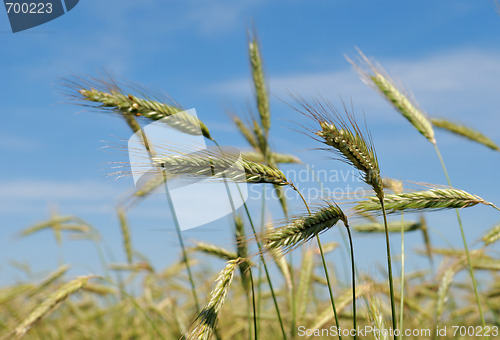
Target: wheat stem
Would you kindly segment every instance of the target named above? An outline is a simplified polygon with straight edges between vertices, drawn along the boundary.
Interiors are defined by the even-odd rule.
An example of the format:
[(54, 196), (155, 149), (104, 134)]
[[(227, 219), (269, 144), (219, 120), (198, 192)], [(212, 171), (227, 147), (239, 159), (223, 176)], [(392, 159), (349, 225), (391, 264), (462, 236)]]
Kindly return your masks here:
[(354, 339), (358, 338), (357, 337), (357, 321), (356, 300), (356, 272), (354, 254), (352, 237), (350, 229), (347, 225), (346, 227), (348, 235), (351, 254), (351, 265), (352, 283), (353, 305), (353, 328), (355, 331)]
[[(316, 235), (316, 237), (321, 257), (326, 279), (329, 292), (330, 300), (333, 311), (337, 329), (340, 329), (338, 317), (337, 312), (331, 287), (330, 277), (329, 276), (326, 264), (326, 262), (320, 240), (319, 235)], [(338, 337), (340, 340), (343, 338), (342, 337), (339, 331)], [(355, 317), (354, 320), (356, 319)]]
[[(388, 266), (389, 284), (390, 291), (391, 307), (392, 320), (393, 330), (397, 329), (396, 322), (396, 315), (394, 297), (393, 279), (392, 270), (392, 263), (390, 249), (389, 235), (388, 231), (387, 222), (387, 216), (383, 199), (381, 199), (380, 202), (382, 209), (384, 220), (385, 230), (386, 244), (387, 262)], [(396, 335), (394, 335), (394, 339), (397, 339)]]
[[(330, 299), (335, 320), (337, 329), (340, 329), (340, 325), (338, 320), (338, 316), (334, 300), (333, 292), (330, 280), (322, 246), (318, 233), (316, 234), (316, 238), (320, 252), (323, 267), (328, 288), (329, 294)], [(296, 191), (302, 200), (308, 212), (309, 216), (312, 216), (311, 211), (305, 199), (299, 190), (295, 187), (293, 183), (290, 182), (290, 186)], [(355, 282), (353, 276), (353, 317), (354, 328), (356, 331), (356, 319), (355, 296)], [(351, 242), (351, 247), (352, 261), (354, 261), (354, 257), (352, 251), (352, 239)], [(343, 339), (339, 331), (338, 339)], [(350, 232), (348, 227), (346, 226), (348, 230), (350, 237)], [(356, 339), (356, 335), (355, 333), (354, 339)]]
[(245, 202), (244, 201), (241, 191), (238, 186), (238, 189), (243, 200), (243, 206), (250, 223), (253, 233), (254, 233), (259, 252), (266, 276), (270, 289), (277, 315), (281, 330), (282, 334), (284, 340), (288, 339), (287, 338), (282, 319), (281, 315), (274, 290), (271, 280), (267, 265), (264, 258), (263, 251), (262, 253), (263, 248), (258, 237), (254, 224), (252, 220), (251, 215)]
[(200, 311), (200, 307), (199, 302), (197, 295), (193, 277), (188, 259), (187, 252), (184, 243), (178, 219), (173, 205), (173, 201), (170, 194), (168, 187), (167, 180), (165, 173), (163, 173), (165, 186), (166, 195), (172, 217), (174, 221), (176, 232), (181, 249), (182, 254), (182, 258), (187, 270), (188, 276), (194, 301), (195, 302), (196, 312)]
[(405, 232), (404, 225), (404, 215), (402, 212), (401, 217), (401, 267), (400, 300), (400, 320), (399, 325), (401, 330), (403, 330), (404, 314), (404, 304), (405, 270), (405, 249), (404, 236)]
[[(252, 300), (253, 316), (254, 337), (255, 340), (258, 340), (258, 328), (257, 317), (256, 310), (257, 312), (256, 305), (254, 283), (253, 276), (251, 268), (248, 269), (251, 286), (252, 295), (251, 293)], [(251, 332), (249, 332), (250, 336)]]
[[(470, 255), (467, 244), (464, 230), (460, 214), (458, 209), (455, 209), (462, 239), (467, 260), (469, 271), (471, 278), (473, 286), (474, 293), (481, 321), (483, 328), (486, 327), (486, 323), (484, 317), (480, 300), (473, 268)], [(437, 154), (439, 159), (449, 186), (452, 186), (450, 178), (445, 164), (441, 154), (437, 145), (438, 144), (434, 144), (435, 150)], [(487, 336), (486, 339), (490, 339)]]

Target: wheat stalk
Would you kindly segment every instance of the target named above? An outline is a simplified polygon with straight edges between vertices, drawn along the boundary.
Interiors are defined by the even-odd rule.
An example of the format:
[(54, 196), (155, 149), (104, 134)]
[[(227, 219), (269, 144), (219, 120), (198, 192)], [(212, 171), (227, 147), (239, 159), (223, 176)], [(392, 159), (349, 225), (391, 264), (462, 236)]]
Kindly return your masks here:
[(431, 118), (431, 121), (434, 126), (439, 128), (453, 133), (466, 138), (472, 141), (474, 141), (490, 148), (497, 151), (500, 151), (499, 146), (489, 138), (483, 134), (478, 131), (462, 125), (449, 121), (445, 119)]
[(228, 261), (225, 268), (220, 273), (218, 277), (216, 286), (210, 294), (210, 300), (197, 317), (193, 328), (188, 335), (182, 337), (182, 339), (191, 340), (207, 340), (211, 338), (215, 330), (220, 311), (223, 305), (234, 275), (234, 271), (238, 263), (239, 259), (237, 259)]
[[(303, 100), (296, 98), (302, 110), (296, 110), (310, 117), (318, 123), (321, 129), (316, 134), (323, 143), (333, 148), (333, 150), (339, 154), (344, 161), (354, 167), (362, 174), (364, 182), (371, 186), (382, 205), (385, 226), (386, 246), (392, 313), (393, 328), (396, 328), (393, 286), (392, 269), (390, 250), (389, 235), (387, 229), (387, 221), (385, 211), (383, 204), (384, 192), (380, 170), (374, 147), (371, 138), (365, 138), (356, 122), (354, 115), (349, 113), (344, 103), (344, 109), (347, 120), (343, 119), (335, 108), (329, 102), (315, 100), (313, 105), (307, 103)], [(349, 228), (347, 228), (350, 243), (351, 253), (351, 259), (353, 278), (353, 294), (355, 294), (355, 279), (354, 256), (351, 233)], [(353, 328), (356, 328), (356, 305), (353, 297)], [(332, 299), (332, 305), (335, 314), (334, 304)], [(354, 334), (354, 340), (358, 336)]]
[[(386, 195), (384, 199), (384, 203), (388, 213), (394, 213), (404, 211), (417, 212), (415, 211), (434, 210), (470, 207), (479, 204), (483, 204), (492, 206), (496, 208), (493, 204), (484, 200), (478, 196), (470, 194), (462, 190), (452, 188), (448, 189), (433, 189), (425, 191), (421, 191), (397, 194)], [(357, 211), (372, 212), (381, 210), (381, 206), (377, 197), (370, 197), (366, 200), (360, 202), (353, 208)]]
[[(433, 144), (439, 158), (449, 186), (452, 186), (450, 178), (434, 137), (434, 131), (431, 123), (423, 112), (397, 88), (379, 65), (375, 66), (358, 50), (363, 61), (372, 70), (372, 75), (362, 71), (363, 70), (351, 61), (351, 62), (360, 72), (363, 78), (382, 94), (399, 112), (411, 122), (413, 126)], [(467, 257), (470, 274), (482, 324), (484, 327), (486, 325), (480, 302), (477, 286), (472, 267), (465, 235), (459, 211), (457, 208), (456, 212), (462, 238)]]
[(290, 223), (284, 226), (276, 228), (266, 233), (264, 239), (264, 251), (271, 251), (272, 249), (281, 248), (286, 252), (290, 251), (310, 240), (310, 239), (331, 228), (339, 221), (343, 221), (346, 226), (348, 225), (347, 219), (342, 210), (335, 204), (330, 204), (318, 210), (310, 215), (309, 214), (296, 218)]
[(372, 63), (358, 48), (360, 56), (360, 64), (364, 64), (365, 68), (359, 65), (346, 56), (346, 58), (356, 69), (365, 83), (377, 90), (384, 98), (392, 104), (395, 109), (399, 112), (425, 137), (432, 143), (435, 144), (434, 131), (431, 123), (427, 117), (409, 97), (401, 90), (397, 87), (380, 65)]

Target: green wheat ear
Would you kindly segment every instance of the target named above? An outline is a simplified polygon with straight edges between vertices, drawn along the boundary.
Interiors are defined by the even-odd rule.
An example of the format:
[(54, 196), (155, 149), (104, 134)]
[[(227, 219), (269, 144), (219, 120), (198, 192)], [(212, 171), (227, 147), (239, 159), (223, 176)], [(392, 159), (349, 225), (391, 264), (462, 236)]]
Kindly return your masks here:
[(359, 65), (346, 56), (346, 58), (354, 67), (358, 72), (365, 83), (369, 85), (379, 92), (387, 101), (393, 105), (395, 109), (399, 112), (425, 137), (433, 144), (435, 144), (434, 131), (431, 123), (424, 112), (420, 109), (416, 103), (411, 100), (409, 95), (405, 94), (405, 91), (398, 88), (379, 64), (373, 63), (363, 54), (361, 50), (357, 49), (360, 56)]
[(500, 239), (500, 224), (498, 224), (491, 229), (483, 236), (482, 240), (486, 246), (487, 246), (496, 242), (496, 241)]
[[(404, 221), (404, 223), (398, 222), (389, 222), (387, 226), (388, 228), (388, 232), (401, 232), (401, 228), (403, 228), (404, 232), (408, 232), (418, 230), (420, 230), (422, 227), (421, 223), (418, 222)], [(367, 233), (381, 233), (385, 232), (385, 228), (384, 224), (380, 223), (370, 223), (368, 224), (362, 224), (353, 226), (353, 229), (358, 232)]]
[(496, 151), (500, 151), (499, 146), (489, 138), (483, 134), (478, 131), (463, 125), (457, 124), (452, 122), (445, 119), (431, 118), (432, 124), (436, 127), (450, 132), (470, 140), (476, 142)]
[[(104, 80), (100, 79), (64, 79), (63, 83), (69, 90), (68, 97), (75, 99), (78, 104), (111, 111), (122, 115), (127, 121), (131, 121), (127, 116), (131, 116), (143, 117), (149, 120), (156, 121), (168, 117), (172, 118), (167, 123), (182, 132), (190, 134), (198, 135), (201, 130), (202, 135), (208, 139), (212, 139), (207, 126), (197, 118), (182, 111), (186, 111), (180, 105), (172, 101), (166, 102), (145, 96), (138, 96), (130, 94), (123, 86), (119, 86), (113, 79)], [(133, 130), (137, 130), (141, 127), (134, 123)], [(140, 92), (146, 93), (147, 89)]]
[(328, 204), (328, 205), (310, 214), (309, 213), (295, 219), (290, 223), (280, 227), (271, 230), (266, 233), (264, 237), (265, 246), (263, 251), (268, 252), (274, 249), (281, 249), (286, 253), (307, 242), (311, 239), (331, 228), (339, 221), (343, 221), (346, 226), (348, 225), (347, 218), (338, 205), (334, 204)]
[[(393, 213), (406, 211), (413, 212), (421, 211), (471, 207), (478, 204), (482, 204), (491, 206), (497, 209), (492, 203), (486, 201), (478, 196), (471, 194), (459, 189), (450, 188), (448, 189), (433, 189), (425, 191), (410, 192), (398, 194), (394, 194), (386, 195), (384, 199), (385, 206), (388, 213)], [(364, 212), (376, 212), (381, 210), (381, 206), (377, 197), (369, 197), (367, 200), (361, 201), (353, 208), (357, 211)]]
[(256, 97), (257, 106), (262, 126), (266, 135), (268, 134), (271, 123), (269, 99), (263, 67), (263, 63), (260, 51), (259, 43), (255, 32), (252, 32), (250, 38), (248, 50), (252, 76)]
[(372, 187), (378, 197), (382, 199), (384, 196), (383, 186), (377, 156), (372, 142), (370, 136), (366, 137), (357, 124), (354, 115), (348, 111), (344, 105), (346, 119), (344, 119), (331, 103), (324, 101), (314, 100), (311, 104), (300, 98), (294, 97), (298, 104), (297, 111), (314, 120), (319, 124), (319, 131), (315, 132), (317, 140), (327, 145), (340, 156), (342, 160), (356, 168), (362, 174), (364, 182)]

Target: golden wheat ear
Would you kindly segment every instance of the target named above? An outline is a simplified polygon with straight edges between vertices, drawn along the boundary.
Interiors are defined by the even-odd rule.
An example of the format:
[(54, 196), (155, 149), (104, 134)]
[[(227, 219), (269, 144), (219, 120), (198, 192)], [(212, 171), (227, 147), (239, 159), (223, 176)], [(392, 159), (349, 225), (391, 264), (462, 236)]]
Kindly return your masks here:
[(181, 337), (181, 339), (188, 340), (207, 340), (211, 338), (215, 331), (219, 315), (232, 282), (235, 269), (240, 259), (235, 259), (227, 262), (226, 266), (220, 273), (216, 281), (217, 283), (215, 288), (210, 294), (210, 300), (197, 317), (188, 334)]

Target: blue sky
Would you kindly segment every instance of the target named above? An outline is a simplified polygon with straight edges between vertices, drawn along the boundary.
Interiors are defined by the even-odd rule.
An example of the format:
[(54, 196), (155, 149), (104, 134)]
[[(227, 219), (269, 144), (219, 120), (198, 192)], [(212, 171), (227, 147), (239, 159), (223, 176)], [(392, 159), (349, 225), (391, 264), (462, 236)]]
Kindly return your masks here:
[[(32, 264), (35, 271), (54, 269), (57, 265), (58, 254), (52, 234), (45, 232), (24, 240), (14, 237), (19, 230), (47, 217), (51, 208), (57, 208), (61, 214), (77, 214), (99, 229), (119, 261), (124, 259), (114, 208), (122, 194), (132, 188), (132, 179), (114, 180), (105, 176), (117, 155), (102, 150), (104, 140), (128, 139), (131, 135), (124, 123), (111, 115), (86, 111), (72, 104), (61, 94), (60, 77), (75, 74), (97, 76), (105, 70), (158, 91), (163, 91), (187, 108), (196, 108), (198, 115), (223, 144), (247, 147), (228, 119), (227, 111), (243, 113), (253, 99), (246, 50), (247, 30), (253, 23), (258, 31), (272, 98), (272, 143), (275, 150), (296, 154), (306, 163), (329, 169), (350, 170), (341, 163), (325, 159), (328, 155), (311, 149), (318, 145), (298, 131), (295, 122), (308, 123), (280, 100), (289, 100), (288, 89), (307, 98), (320, 95), (340, 106), (340, 98), (353, 103), (356, 113), (364, 113), (375, 143), (383, 175), (410, 181), (446, 184), (432, 146), (370, 88), (363, 84), (343, 55), (355, 56), (355, 46), (377, 59), (393, 77), (411, 90), (421, 107), (431, 115), (453, 119), (476, 128), (500, 144), (498, 80), (500, 76), (499, 17), (493, 1), (388, 1), (384, 3), (341, 1), (204, 1), (140, 1), (117, 1), (83, 1), (69, 13), (40, 27), (16, 34), (11, 34), (6, 13), (0, 14), (0, 72), (2, 81), (1, 102), (3, 122), (0, 126), (0, 147), (3, 175), (0, 180), (0, 268), (2, 280), (11, 281), (22, 276), (8, 265), (11, 259)], [(497, 172), (500, 165), (500, 154), (438, 131), (437, 138), (448, 166), (454, 185), (498, 204), (500, 197)], [(143, 202), (129, 213), (135, 247), (150, 257), (156, 266), (161, 267), (177, 258), (177, 247), (166, 202)], [(500, 219), (496, 211), (486, 207), (474, 207), (463, 212), (467, 235), (471, 243)], [(66, 241), (64, 250), (65, 260), (73, 264), (74, 272), (99, 271), (93, 248), (81, 241)], [(384, 264), (383, 238), (357, 236), (359, 266), (368, 272)], [(436, 245), (445, 245), (442, 235), (454, 246), (461, 247), (454, 211), (428, 215)], [(231, 235), (226, 219), (185, 233), (185, 238), (212, 242), (231, 247)], [(421, 243), (420, 235), (407, 236), (408, 248), (418, 248)], [(267, 219), (281, 219), (280, 210), (273, 203)], [(423, 265), (420, 256), (408, 256), (411, 268)], [(329, 241), (338, 240), (337, 231), (322, 236)], [(302, 212), (298, 202), (294, 202), (295, 212)], [(394, 248), (398, 248), (399, 237), (394, 237)]]

